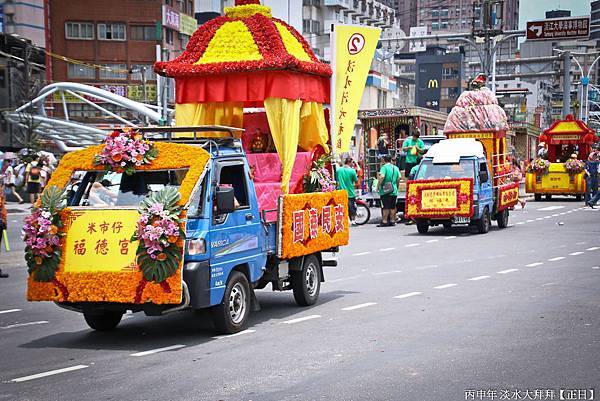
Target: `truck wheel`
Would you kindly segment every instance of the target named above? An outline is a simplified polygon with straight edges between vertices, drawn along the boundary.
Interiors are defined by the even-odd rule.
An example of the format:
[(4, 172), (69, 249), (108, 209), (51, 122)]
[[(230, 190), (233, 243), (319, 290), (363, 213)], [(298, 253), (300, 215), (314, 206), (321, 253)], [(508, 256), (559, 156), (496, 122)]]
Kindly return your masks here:
[(449, 231), (452, 227), (452, 223), (450, 222), (444, 222), (443, 225), (444, 230)]
[(542, 197), (542, 195), (540, 194), (536, 194), (538, 193), (534, 194), (534, 200), (537, 201), (541, 201)]
[(509, 215), (509, 211), (508, 209), (504, 209), (504, 210), (497, 214), (497, 221), (498, 227), (502, 229), (507, 227), (508, 225)]
[(583, 195), (580, 194), (576, 195), (576, 200), (577, 202), (581, 202), (582, 200), (582, 196)]
[(417, 220), (416, 223), (417, 229), (420, 234), (426, 234), (428, 231), (429, 227), (429, 223), (425, 220)]
[(318, 258), (314, 255), (311, 254), (304, 257), (303, 264), (301, 270), (296, 270), (291, 272), (291, 281), (294, 297), (297, 304), (301, 306), (309, 306), (315, 304), (318, 298), (320, 292), (321, 272)]
[(115, 329), (120, 322), (123, 316), (123, 312), (110, 311), (95, 311), (91, 312), (84, 312), (84, 318), (89, 327), (95, 330), (100, 331), (109, 331)]
[(483, 213), (482, 218), (477, 221), (477, 228), (479, 233), (482, 234), (488, 233), (490, 228), (491, 223), (490, 218), (489, 210), (486, 206)]
[(227, 334), (233, 334), (245, 329), (250, 310), (250, 290), (248, 281), (245, 275), (237, 271), (233, 271), (230, 275), (225, 292), (223, 302), (217, 305), (212, 308), (213, 322), (217, 331)]
[(547, 201), (551, 201), (552, 199), (552, 195), (550, 194), (546, 194), (545, 196), (545, 200)]

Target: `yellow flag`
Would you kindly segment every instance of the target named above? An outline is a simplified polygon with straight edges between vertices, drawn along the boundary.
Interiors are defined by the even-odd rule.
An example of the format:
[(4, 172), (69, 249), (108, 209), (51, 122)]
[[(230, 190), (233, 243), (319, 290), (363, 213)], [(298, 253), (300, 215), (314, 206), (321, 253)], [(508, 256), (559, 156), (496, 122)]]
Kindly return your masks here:
[(355, 25), (335, 25), (332, 42), (334, 51), (334, 79), (332, 87), (332, 100), (335, 99), (332, 116), (333, 120), (333, 144), (337, 153), (348, 151), (368, 73), (379, 38), (381, 29)]

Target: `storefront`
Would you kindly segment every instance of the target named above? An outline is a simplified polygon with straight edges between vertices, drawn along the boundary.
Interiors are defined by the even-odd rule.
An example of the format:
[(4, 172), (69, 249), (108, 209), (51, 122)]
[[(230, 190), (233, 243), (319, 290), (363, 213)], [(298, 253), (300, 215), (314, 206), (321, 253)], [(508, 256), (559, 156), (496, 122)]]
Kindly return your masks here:
[(536, 147), (540, 133), (540, 128), (530, 123), (524, 122), (510, 122), (511, 131), (514, 133), (513, 142), (509, 145), (509, 149), (513, 149), (510, 145), (514, 146), (518, 158), (522, 160), (529, 160), (536, 157)]

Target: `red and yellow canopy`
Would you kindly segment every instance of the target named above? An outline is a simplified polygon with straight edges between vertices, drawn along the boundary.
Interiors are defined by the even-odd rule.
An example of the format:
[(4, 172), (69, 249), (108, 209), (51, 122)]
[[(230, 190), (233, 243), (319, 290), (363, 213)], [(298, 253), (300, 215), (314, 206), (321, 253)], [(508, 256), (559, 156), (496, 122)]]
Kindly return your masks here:
[(543, 132), (539, 139), (542, 142), (554, 145), (570, 144), (574, 145), (583, 144), (591, 144), (595, 142), (597, 138), (593, 130), (588, 127), (583, 121), (575, 119), (574, 116), (569, 114), (565, 119), (554, 122), (550, 127)]
[(319, 61), (305, 39), (292, 27), (283, 21), (272, 17), (270, 8), (262, 5), (258, 0), (236, 0), (236, 6), (225, 8), (225, 15), (214, 19), (199, 27), (190, 40), (184, 53), (175, 60), (155, 63), (156, 73), (176, 78), (177, 84), (177, 103), (206, 102), (244, 102), (245, 106), (256, 106), (269, 97), (295, 99), (325, 103), (329, 101), (329, 78), (332, 72), (328, 64)]

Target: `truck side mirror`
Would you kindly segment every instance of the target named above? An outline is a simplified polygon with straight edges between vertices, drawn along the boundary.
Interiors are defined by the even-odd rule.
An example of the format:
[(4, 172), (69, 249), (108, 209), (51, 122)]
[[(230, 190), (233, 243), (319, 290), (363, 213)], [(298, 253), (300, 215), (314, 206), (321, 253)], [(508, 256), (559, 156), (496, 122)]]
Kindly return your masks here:
[(483, 183), (488, 181), (489, 177), (486, 163), (480, 163), (479, 176), (480, 183)]
[(234, 188), (230, 187), (216, 187), (216, 209), (218, 214), (224, 214), (233, 212), (235, 209), (234, 192)]

